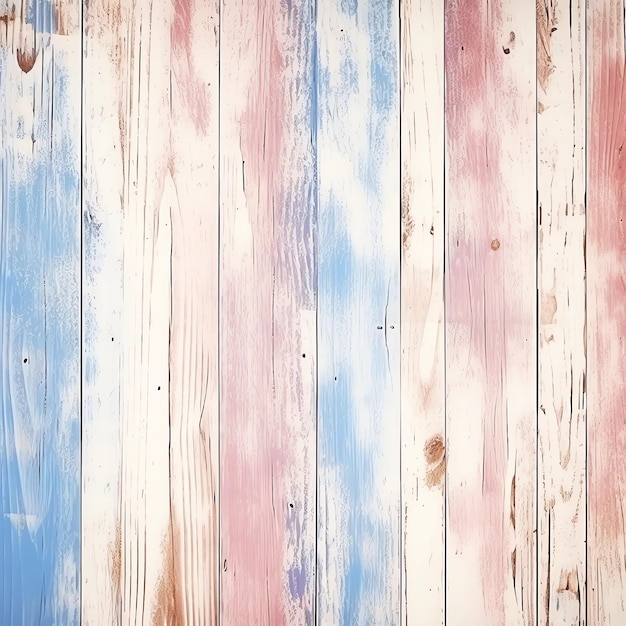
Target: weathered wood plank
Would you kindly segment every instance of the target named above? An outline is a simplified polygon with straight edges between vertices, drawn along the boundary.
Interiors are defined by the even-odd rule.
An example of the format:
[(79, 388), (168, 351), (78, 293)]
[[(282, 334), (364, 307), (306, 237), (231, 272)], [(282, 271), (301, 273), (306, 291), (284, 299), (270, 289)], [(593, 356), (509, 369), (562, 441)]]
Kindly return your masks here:
[(142, 0), (132, 5), (124, 2), (89, 2), (85, 21), (84, 298), (83, 550), (84, 554), (82, 618), (85, 624), (217, 623), (218, 596), (217, 481), (217, 282), (218, 230), (217, 163), (218, 139), (217, 117), (218, 3), (181, 2), (164, 5)]
[(169, 172), (173, 196), (170, 208), (172, 234), (171, 247), (171, 297), (169, 363), (170, 387), (170, 440), (169, 459), (171, 516), (170, 521), (172, 565), (170, 571), (164, 570), (162, 585), (169, 584), (170, 599), (162, 605), (160, 622), (217, 625), (219, 610), (218, 598), (219, 584), (218, 489), (219, 454), (218, 402), (219, 388), (218, 357), (218, 331), (219, 211), (218, 190), (219, 24), (220, 0), (175, 0), (171, 22), (170, 111), (170, 137)]
[(400, 418), (399, 292), (400, 246), (398, 50), (399, 42), (398, 3), (381, 0), (346, 2), (330, 1), (318, 4), (318, 110), (319, 224), (318, 317), (319, 406), (318, 425), (318, 622), (325, 624), (393, 624), (400, 619)]
[(540, 624), (584, 624), (586, 609), (586, 359), (585, 219), (585, 139), (586, 126), (585, 103), (585, 6), (582, 0), (568, 4), (541, 0), (537, 6), (537, 85), (539, 241), (539, 274), (540, 327), (539, 336), (538, 492), (538, 607)]
[(80, 172), (80, 6), (72, 2), (49, 3), (44, 1), (0, 4), (0, 108), (2, 189), (0, 199), (0, 322), (2, 326), (2, 349), (0, 353), (0, 444), (0, 506), (0, 622), (4, 624), (45, 625), (79, 623), (80, 539)]
[(624, 229), (626, 186), (622, 149), (626, 136), (626, 119), (622, 113), (626, 83), (624, 76), (625, 65), (624, 2), (616, 0), (599, 0), (590, 5), (588, 13), (588, 111), (587, 242), (588, 324), (587, 328), (588, 364), (587, 377), (588, 399), (588, 531), (587, 544), (588, 624), (620, 624), (626, 621), (626, 558), (624, 509), (626, 488), (626, 460), (624, 456), (624, 442), (626, 438), (625, 336), (626, 326), (626, 236)]
[(308, 1), (279, 2), (234, 0), (222, 6), (220, 125), (221, 254), (220, 295), (220, 360), (221, 592), (221, 624), (236, 626), (243, 624), (310, 624), (314, 623), (315, 556), (315, 424), (316, 318), (314, 236), (316, 206), (315, 173), (315, 137), (311, 122), (314, 110), (313, 74), (314, 8)]
[(535, 588), (536, 574), (535, 523), (536, 471), (536, 284), (535, 155), (536, 57), (534, 5), (513, 0), (460, 2), (455, 0), (446, 3), (446, 237), (447, 501), (446, 608), (448, 625), (466, 624), (468, 619), (481, 624), (536, 624)]
[(132, 5), (115, 1), (89, 3), (85, 16), (84, 109), (84, 195), (83, 240), (86, 253), (83, 290), (84, 300), (83, 531), (82, 621), (86, 624), (145, 624), (159, 609), (159, 579), (163, 561), (162, 548), (169, 534), (169, 472), (168, 347), (170, 295), (170, 243), (169, 206), (162, 206), (167, 158), (169, 107), (169, 44), (168, 21), (145, 0)]
[(118, 3), (92, 3), (84, 13), (83, 156), (83, 323), (82, 518), (82, 544), (83, 562), (81, 586), (81, 618), (85, 625), (121, 623), (122, 543), (121, 512), (122, 486), (122, 426), (121, 393), (123, 284), (122, 280), (123, 246), (123, 211), (121, 199), (124, 192), (121, 115), (123, 110), (122, 91), (126, 72), (118, 72), (127, 51), (119, 48), (122, 35), (121, 8)]
[(404, 0), (401, 4), (401, 143), (402, 189), (401, 378), (402, 402), (401, 406), (403, 551), (402, 562), (402, 624), (444, 624), (444, 568), (445, 418), (444, 412), (445, 398), (443, 271), (444, 222), (443, 218), (444, 92), (444, 2), (437, 0)]

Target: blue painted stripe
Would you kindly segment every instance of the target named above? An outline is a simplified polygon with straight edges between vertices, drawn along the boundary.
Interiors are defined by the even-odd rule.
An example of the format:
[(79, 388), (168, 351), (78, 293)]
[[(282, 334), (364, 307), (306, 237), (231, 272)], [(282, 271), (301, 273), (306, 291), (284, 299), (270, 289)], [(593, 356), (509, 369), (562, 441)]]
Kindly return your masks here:
[[(0, 59), (0, 92), (6, 134), (0, 163), (2, 179), (0, 250), (0, 322), (2, 330), (0, 357), (0, 489), (1, 507), (0, 620), (3, 625), (70, 625), (79, 623), (80, 455), (79, 389), (80, 385), (80, 166), (77, 145), (80, 139), (79, 121), (70, 117), (68, 102), (80, 98), (80, 76), (70, 76), (49, 47), (39, 51), (39, 65), (16, 81), (15, 61), (5, 48)], [(34, 85), (34, 115), (31, 125), (16, 111), (29, 86)], [(33, 141), (31, 153), (16, 140)]]
[[(398, 163), (398, 66), (397, 3), (384, 0), (349, 2), (338, 1), (319, 6), (318, 33), (319, 56), (318, 111), (319, 217), (318, 326), (319, 392), (318, 445), (319, 462), (318, 613), (321, 623), (360, 624), (399, 623), (400, 544), (399, 401), (399, 265), (400, 261), (399, 186), (390, 163)], [(332, 606), (335, 595), (338, 606)]]

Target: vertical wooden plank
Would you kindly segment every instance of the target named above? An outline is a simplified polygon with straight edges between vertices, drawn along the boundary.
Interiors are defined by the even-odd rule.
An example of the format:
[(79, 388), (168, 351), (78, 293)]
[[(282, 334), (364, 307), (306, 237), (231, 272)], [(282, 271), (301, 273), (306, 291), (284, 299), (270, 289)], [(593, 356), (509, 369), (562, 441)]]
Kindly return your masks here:
[(581, 0), (567, 4), (541, 0), (537, 3), (537, 85), (539, 241), (539, 274), (540, 328), (539, 332), (538, 497), (538, 608), (540, 624), (585, 624), (586, 620), (586, 391), (585, 212), (585, 109), (585, 5)]
[(626, 558), (624, 509), (626, 488), (626, 462), (624, 458), (624, 443), (626, 439), (625, 333), (626, 329), (626, 237), (624, 222), (624, 203), (626, 199), (626, 179), (622, 157), (626, 131), (626, 120), (622, 113), (625, 85), (624, 74), (625, 66), (624, 3), (619, 0), (599, 0), (590, 5), (588, 16), (588, 129), (588, 157), (587, 198), (588, 362), (588, 535), (587, 540), (588, 624), (618, 624), (626, 621)]
[(437, 0), (403, 0), (401, 4), (401, 135), (402, 189), (401, 342), (401, 422), (403, 551), (402, 564), (402, 624), (444, 624), (444, 498), (446, 465), (445, 452), (445, 390), (443, 276), (444, 221), (443, 215), (444, 100), (444, 3)]
[(124, 109), (122, 81), (127, 78), (124, 66), (126, 51), (122, 43), (121, 7), (115, 2), (105, 4), (98, 2), (88, 4), (83, 16), (83, 204), (82, 208), (83, 270), (83, 323), (82, 526), (81, 530), (83, 561), (81, 584), (81, 620), (86, 626), (102, 623), (121, 624), (122, 580), (122, 537), (121, 516), (123, 466), (122, 397), (122, 312), (124, 308), (122, 270), (124, 259), (122, 231), (123, 227), (124, 157), (121, 140), (124, 127), (120, 123)]
[(318, 621), (325, 624), (398, 623), (400, 614), (400, 419), (399, 293), (400, 245), (398, 53), (399, 40), (398, 3), (385, 0), (372, 0), (361, 2), (322, 2), (318, 7), (319, 82), (318, 87), (319, 239), (318, 307), (319, 411), (318, 442)]
[(535, 525), (536, 467), (536, 312), (535, 129), (536, 81), (535, 6), (515, 0), (458, 2), (446, 2), (446, 230), (447, 512), (446, 599), (447, 625), (466, 624), (468, 617), (480, 624), (536, 624), (535, 588), (536, 574)]
[[(118, 68), (122, 65), (121, 32), (121, 7), (116, 3), (88, 5), (83, 16), (83, 44), (84, 66), (83, 89), (83, 190), (82, 222), (83, 230), (83, 402), (82, 533), (83, 565), (81, 583), (81, 617), (84, 624), (93, 626), (101, 621), (112, 624), (121, 623), (122, 532), (120, 514), (122, 491), (122, 454), (121, 394), (123, 282), (122, 212), (123, 174), (120, 119), (122, 107), (120, 82), (126, 77)], [(110, 99), (105, 107), (105, 96)]]
[(220, 356), (221, 598), (221, 623), (225, 626), (247, 624), (312, 624), (314, 620), (315, 559), (315, 341), (316, 337), (314, 231), (316, 205), (313, 114), (313, 5), (306, 0), (286, 2), (234, 0), (223, 5), (220, 62), (220, 205), (221, 209)]
[(83, 534), (84, 556), (82, 617), (85, 624), (217, 623), (218, 591), (217, 494), (217, 364), (218, 204), (217, 200), (219, 7), (217, 2), (129, 3), (104, 0), (89, 3), (85, 23), (85, 98), (84, 319), (84, 400)]
[(170, 547), (172, 564), (162, 572), (159, 623), (209, 624), (217, 626), (219, 617), (219, 578), (218, 495), (219, 483), (218, 344), (219, 201), (218, 197), (219, 105), (219, 0), (174, 0), (171, 28), (170, 79), (170, 140), (169, 165), (171, 200), (170, 210), (172, 233), (170, 262), (171, 282), (171, 306), (169, 360), (170, 390)]
[(169, 47), (168, 16), (147, 0), (131, 4), (112, 1), (89, 3), (85, 16), (84, 107), (84, 190), (83, 247), (86, 254), (84, 270), (84, 325), (83, 512), (83, 538), (82, 619), (84, 623), (145, 624), (160, 610), (159, 585), (164, 559), (161, 552), (169, 534), (169, 479), (168, 340), (170, 320), (170, 241), (169, 206), (163, 201), (166, 177), (169, 112)]
[(0, 493), (2, 509), (0, 519), (0, 622), (4, 624), (79, 624), (80, 536), (80, 338), (80, 6), (76, 3), (39, 0), (14, 4), (5, 2), (0, 5), (0, 105), (2, 191), (0, 198), (0, 322), (2, 326), (0, 436)]

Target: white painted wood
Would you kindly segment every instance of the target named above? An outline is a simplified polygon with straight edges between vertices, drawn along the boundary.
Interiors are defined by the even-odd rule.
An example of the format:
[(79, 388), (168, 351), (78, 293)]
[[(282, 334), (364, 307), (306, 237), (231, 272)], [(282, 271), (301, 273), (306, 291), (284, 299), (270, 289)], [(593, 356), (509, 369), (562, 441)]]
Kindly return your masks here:
[(122, 3), (89, 3), (85, 18), (84, 117), (84, 247), (86, 252), (83, 283), (84, 315), (83, 518), (82, 621), (87, 625), (160, 623), (169, 590), (163, 572), (168, 567), (170, 498), (168, 379), (169, 375), (171, 208), (177, 201), (170, 185), (165, 185), (169, 136), (169, 16), (143, 0), (132, 6)]
[(539, 624), (585, 624), (586, 602), (586, 386), (585, 197), (586, 118), (585, 113), (585, 3), (581, 0), (567, 4), (541, 0), (537, 10), (537, 37), (538, 213), (539, 295), (540, 301), (538, 451), (538, 536)]
[(161, 201), (170, 210), (165, 216), (165, 231), (171, 218), (170, 268), (171, 292), (169, 338), (169, 422), (170, 522), (172, 561), (169, 571), (163, 570), (161, 605), (162, 619), (168, 623), (218, 625), (219, 564), (218, 511), (219, 503), (218, 356), (219, 304), (218, 281), (219, 234), (218, 183), (218, 88), (219, 0), (197, 2), (178, 0), (173, 5), (171, 28), (169, 155), (166, 183), (172, 196)]
[(443, 269), (444, 222), (443, 215), (444, 99), (444, 2), (439, 0), (404, 0), (401, 4), (401, 189), (402, 196), (401, 347), (402, 592), (400, 623), (407, 625), (444, 624), (445, 597), (444, 580), (444, 504), (446, 465), (444, 408), (445, 398)]

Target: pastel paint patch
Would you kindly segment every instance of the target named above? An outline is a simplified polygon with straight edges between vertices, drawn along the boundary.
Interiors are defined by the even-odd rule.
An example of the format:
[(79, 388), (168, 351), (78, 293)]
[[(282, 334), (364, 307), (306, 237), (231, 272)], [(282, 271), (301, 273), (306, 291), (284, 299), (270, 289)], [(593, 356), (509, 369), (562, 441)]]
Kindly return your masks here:
[[(278, 624), (309, 623), (314, 618), (315, 476), (314, 426), (315, 422), (315, 270), (314, 245), (316, 200), (314, 170), (315, 137), (309, 126), (311, 119), (312, 18), (309, 5), (293, 2), (281, 5), (264, 3), (251, 9), (248, 3), (232, 3), (222, 12), (221, 169), (222, 206), (221, 341), (221, 480), (222, 624), (246, 623)], [(241, 517), (241, 502), (250, 514)], [(240, 595), (241, 584), (246, 586), (245, 598)]]
[[(0, 357), (1, 384), (3, 400), (0, 412), (0, 436), (5, 452), (1, 457), (0, 488), (2, 493), (0, 590), (2, 623), (77, 624), (79, 620), (79, 470), (80, 448), (79, 411), (79, 282), (80, 278), (79, 137), (78, 118), (73, 117), (74, 107), (61, 104), (80, 97), (73, 55), (64, 50), (55, 50), (54, 83), (52, 49), (44, 46), (38, 56), (38, 64), (47, 80), (19, 81), (22, 70), (4, 47), (0, 62), (5, 71), (0, 100), (13, 103), (4, 107), (7, 137), (2, 155), (2, 260), (0, 264), (0, 311), (4, 349)], [(38, 103), (27, 128), (19, 104), (23, 98)], [(32, 138), (30, 155), (23, 154), (19, 136), (23, 134)]]
[(397, 49), (395, 16), (391, 6), (381, 1), (364, 4), (331, 2), (318, 7), (318, 164), (319, 168), (318, 381), (319, 420), (318, 425), (319, 492), (318, 501), (318, 621), (341, 624), (368, 623), (395, 623), (399, 617), (399, 469), (396, 452), (399, 445), (398, 350), (399, 207), (397, 135), (398, 109), (396, 67)]
[(626, 600), (623, 583), (626, 553), (623, 542), (625, 528), (623, 515), (626, 474), (623, 451), (626, 441), (624, 368), (626, 321), (624, 260), (626, 256), (626, 228), (623, 221), (626, 177), (624, 173), (622, 148), (626, 135), (626, 123), (619, 111), (623, 108), (624, 86), (624, 20), (622, 3), (601, 1), (588, 10), (590, 59), (588, 144), (587, 241), (588, 320), (587, 324), (588, 366), (587, 380), (588, 400), (588, 446), (587, 450), (588, 494), (588, 559), (589, 610), (602, 624), (624, 620)]

